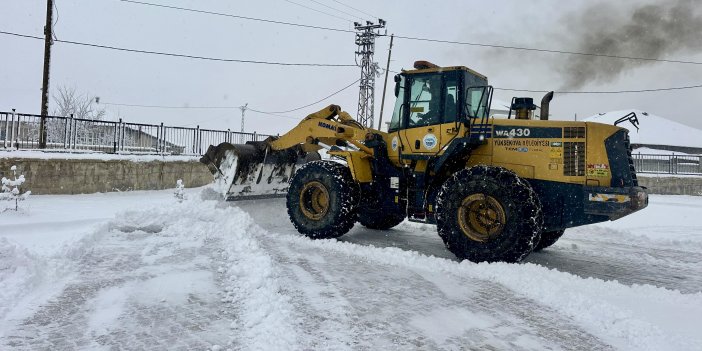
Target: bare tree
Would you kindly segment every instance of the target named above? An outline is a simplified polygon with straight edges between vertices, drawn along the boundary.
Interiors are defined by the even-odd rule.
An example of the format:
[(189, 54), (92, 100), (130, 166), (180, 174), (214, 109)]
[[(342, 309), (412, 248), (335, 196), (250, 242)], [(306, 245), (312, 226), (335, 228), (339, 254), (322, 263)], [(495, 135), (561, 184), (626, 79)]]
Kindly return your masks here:
[(64, 117), (71, 117), (88, 121), (71, 120), (70, 126), (68, 120), (51, 120), (47, 123), (48, 141), (55, 143), (62, 143), (66, 141), (73, 140), (78, 144), (85, 145), (104, 145), (110, 141), (113, 133), (99, 122), (93, 122), (101, 120), (105, 117), (106, 113), (105, 108), (98, 108), (95, 106), (96, 98), (91, 95), (78, 93), (75, 87), (61, 86), (57, 88), (57, 94), (52, 95), (56, 106), (53, 112), (54, 115)]
[(59, 86), (57, 90), (57, 94), (53, 95), (56, 106), (53, 114), (59, 116), (68, 117), (72, 114), (74, 118), (100, 120), (104, 118), (106, 111), (102, 108), (95, 108), (93, 103), (97, 98), (86, 93), (87, 94), (79, 94), (74, 87)]

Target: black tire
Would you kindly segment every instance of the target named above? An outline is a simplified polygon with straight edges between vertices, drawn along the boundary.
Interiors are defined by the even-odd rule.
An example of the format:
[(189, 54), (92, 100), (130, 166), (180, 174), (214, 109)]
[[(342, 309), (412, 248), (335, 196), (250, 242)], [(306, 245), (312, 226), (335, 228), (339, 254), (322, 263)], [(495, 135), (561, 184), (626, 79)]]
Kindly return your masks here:
[(392, 228), (403, 222), (406, 217), (404, 214), (396, 213), (386, 214), (381, 211), (375, 212), (360, 211), (358, 217), (358, 222), (367, 228), (377, 230), (387, 230)]
[(304, 160), (304, 163), (312, 162), (313, 161), (317, 161), (321, 160), (321, 156), (318, 152), (314, 151), (312, 152), (310, 152), (306, 153), (306, 154), (303, 160)]
[(437, 196), (437, 229), (447, 248), (460, 259), (467, 259), (474, 262), (519, 262), (531, 252), (540, 238), (543, 219), (540, 201), (529, 183), (511, 171), (501, 167), (477, 166), (472, 168), (458, 171), (443, 184)]
[(538, 243), (535, 247), (533, 251), (540, 251), (556, 243), (561, 237), (565, 233), (565, 229), (560, 230), (546, 232), (542, 232), (540, 239)]
[(302, 234), (314, 239), (323, 239), (340, 237), (351, 229), (356, 221), (357, 213), (358, 191), (347, 166), (336, 162), (328, 161), (312, 161), (301, 166), (290, 180), (290, 185), (287, 196), (287, 207), (289, 218), (297, 230)]
[(358, 222), (367, 228), (377, 230), (387, 230), (392, 228), (403, 222), (406, 217), (404, 210), (406, 207), (406, 202), (402, 201), (395, 210), (383, 209), (382, 200), (382, 191), (375, 191), (378, 189), (372, 189), (363, 193), (361, 197), (362, 200), (358, 210)]

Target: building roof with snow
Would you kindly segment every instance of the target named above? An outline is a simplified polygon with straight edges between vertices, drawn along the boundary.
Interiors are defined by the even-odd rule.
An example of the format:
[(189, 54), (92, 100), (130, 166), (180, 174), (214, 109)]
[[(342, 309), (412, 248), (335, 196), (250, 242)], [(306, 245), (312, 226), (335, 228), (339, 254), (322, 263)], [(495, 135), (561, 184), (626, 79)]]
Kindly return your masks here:
[(491, 103), (490, 116), (507, 116), (509, 112), (511, 104), (507, 102), (494, 98), (493, 98)]
[(613, 111), (592, 116), (585, 119), (586, 122), (595, 122), (607, 124), (614, 124), (614, 122), (632, 112), (636, 113), (639, 123), (639, 131), (628, 121), (620, 123), (618, 126), (628, 129), (631, 142), (633, 148), (638, 148), (645, 147), (651, 149), (674, 151), (686, 153), (698, 154), (702, 154), (702, 130), (697, 129), (647, 112), (636, 109)]

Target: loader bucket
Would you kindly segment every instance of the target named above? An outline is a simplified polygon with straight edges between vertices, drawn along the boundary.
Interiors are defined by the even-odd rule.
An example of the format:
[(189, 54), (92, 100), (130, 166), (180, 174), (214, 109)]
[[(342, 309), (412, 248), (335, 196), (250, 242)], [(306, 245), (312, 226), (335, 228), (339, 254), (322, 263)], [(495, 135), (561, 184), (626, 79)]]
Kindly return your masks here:
[(308, 158), (298, 147), (279, 151), (272, 150), (267, 141), (241, 143), (239, 144), (222, 143), (216, 146), (210, 146), (206, 154), (199, 161), (205, 164), (214, 176), (216, 190), (222, 194), (227, 201), (231, 201), (262, 198), (283, 197), (287, 194), (288, 182), (298, 165), (304, 163)]

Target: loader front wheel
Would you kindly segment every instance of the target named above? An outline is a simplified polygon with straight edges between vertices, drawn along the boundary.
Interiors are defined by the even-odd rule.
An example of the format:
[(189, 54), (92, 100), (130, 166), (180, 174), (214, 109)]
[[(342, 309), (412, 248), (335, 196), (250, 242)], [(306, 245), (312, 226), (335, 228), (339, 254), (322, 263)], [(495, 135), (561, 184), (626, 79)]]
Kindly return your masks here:
[(542, 232), (541, 237), (537, 245), (535, 246), (534, 251), (540, 251), (556, 243), (564, 233), (566, 231), (562, 228), (561, 230)]
[(358, 193), (348, 168), (342, 164), (328, 161), (313, 161), (303, 165), (295, 174), (291, 180), (287, 196), (287, 209), (291, 222), (300, 233), (314, 239), (336, 238), (346, 233), (353, 227), (357, 215), (356, 206)]
[(446, 181), (439, 191), (437, 198), (437, 229), (447, 248), (460, 259), (467, 259), (474, 262), (518, 262), (528, 255), (539, 241), (543, 219), (540, 202), (536, 194), (529, 184), (511, 171), (501, 167), (478, 166), (459, 171)]

